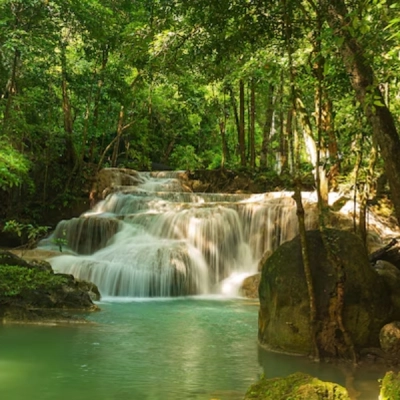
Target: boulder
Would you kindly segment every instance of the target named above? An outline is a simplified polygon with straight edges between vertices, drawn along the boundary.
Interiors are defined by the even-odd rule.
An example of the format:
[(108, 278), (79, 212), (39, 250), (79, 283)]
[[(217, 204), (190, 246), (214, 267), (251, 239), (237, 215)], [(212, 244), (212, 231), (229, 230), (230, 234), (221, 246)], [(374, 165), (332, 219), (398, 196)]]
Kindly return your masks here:
[(261, 276), (261, 275), (262, 274), (258, 273), (256, 274), (248, 277), (243, 280), (240, 290), (240, 294), (244, 297), (251, 298), (258, 298), (258, 289)]
[[(312, 354), (313, 344), (310, 332), (309, 313), (309, 300), (302, 259), (300, 241), (298, 236), (292, 240), (281, 245), (264, 264), (259, 289), (260, 306), (259, 319), (259, 341), (263, 346), (276, 351), (307, 355)], [(370, 266), (367, 253), (360, 239), (350, 232), (328, 229), (328, 237), (342, 261), (345, 273), (343, 321), (357, 351), (363, 347), (379, 347), (379, 332), (383, 325), (393, 319), (394, 311), (387, 288), (380, 276)], [(334, 347), (335, 343), (329, 342), (329, 331), (332, 327), (329, 317), (336, 288), (335, 270), (328, 258), (319, 231), (307, 231), (307, 238), (317, 309), (318, 331), (317, 340), (322, 356), (336, 357), (338, 349)], [(338, 330), (337, 335), (342, 334)]]
[(75, 318), (71, 313), (78, 312), (89, 312), (99, 310), (98, 306), (94, 304), (92, 300), (100, 300), (100, 294), (97, 287), (92, 283), (76, 280), (72, 275), (60, 274), (55, 274), (48, 263), (44, 261), (24, 260), (9, 252), (1, 251), (0, 256), (0, 322), (27, 322), (44, 323), (57, 321), (61, 322), (82, 321), (82, 318)]
[(394, 321), (383, 326), (380, 332), (379, 339), (382, 350), (391, 355), (391, 357), (400, 355), (400, 321)]
[[(400, 270), (395, 266), (389, 262), (383, 260), (379, 260), (375, 263), (374, 267), (376, 271), (383, 279), (390, 294), (391, 301), (394, 306), (396, 310), (400, 310)], [(395, 315), (396, 318), (400, 318), (400, 316)]]
[(286, 377), (269, 379), (262, 377), (260, 381), (252, 385), (248, 390), (245, 396), (244, 400), (304, 400), (351, 400), (345, 388), (337, 384), (329, 382), (325, 382), (304, 373), (296, 373)]

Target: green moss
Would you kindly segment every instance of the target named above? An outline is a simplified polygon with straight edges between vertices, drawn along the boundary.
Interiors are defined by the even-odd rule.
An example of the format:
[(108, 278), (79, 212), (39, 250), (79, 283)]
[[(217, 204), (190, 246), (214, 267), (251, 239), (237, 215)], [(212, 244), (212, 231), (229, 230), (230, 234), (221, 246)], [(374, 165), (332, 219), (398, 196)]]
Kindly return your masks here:
[(250, 387), (245, 396), (245, 400), (328, 400), (349, 400), (348, 392), (344, 388), (337, 384), (329, 382), (323, 382), (318, 379), (303, 373), (296, 373), (284, 378), (267, 379), (264, 377), (258, 382)]
[(29, 291), (32, 291), (44, 289), (52, 290), (62, 286), (66, 282), (66, 278), (56, 275), (49, 271), (44, 271), (32, 268), (28, 268), (19, 266), (0, 265), (0, 297), (5, 298), (11, 298), (19, 296)]
[(383, 400), (400, 400), (400, 373), (396, 374), (393, 372), (387, 372), (382, 380), (381, 384), (380, 399)]

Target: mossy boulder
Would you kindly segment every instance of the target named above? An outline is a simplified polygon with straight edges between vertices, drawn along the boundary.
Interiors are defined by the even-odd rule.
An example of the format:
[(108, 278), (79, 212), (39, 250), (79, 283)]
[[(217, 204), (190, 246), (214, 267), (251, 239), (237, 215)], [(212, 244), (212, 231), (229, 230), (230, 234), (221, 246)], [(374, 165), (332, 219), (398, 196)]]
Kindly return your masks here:
[(381, 387), (379, 399), (382, 400), (400, 400), (400, 373), (397, 374), (391, 371), (387, 372), (381, 382)]
[[(300, 240), (296, 238), (280, 246), (264, 264), (259, 289), (260, 306), (259, 317), (259, 340), (262, 345), (270, 349), (283, 352), (307, 355), (312, 354), (313, 344), (310, 332), (309, 313), (309, 300), (302, 259)], [(379, 332), (383, 325), (392, 320), (396, 313), (386, 286), (381, 278), (370, 266), (367, 253), (360, 239), (350, 232), (328, 229), (327, 234), (333, 249), (342, 262), (345, 274), (343, 322), (354, 344), (356, 351), (365, 347), (379, 347)], [(337, 357), (338, 349), (331, 339), (332, 322), (329, 317), (335, 300), (336, 286), (336, 275), (334, 267), (328, 259), (319, 231), (307, 231), (307, 242), (309, 247), (310, 263), (317, 306), (318, 333), (317, 337), (322, 356)]]
[(1, 262), (0, 267), (0, 322), (45, 322), (49, 319), (53, 321), (67, 321), (74, 320), (70, 312), (84, 312), (95, 311), (99, 309), (91, 299), (99, 300), (99, 291), (94, 284), (76, 280), (72, 275), (60, 274), (55, 274), (48, 263), (44, 261), (39, 262), (23, 260), (12, 254), (1, 250), (0, 255)]
[(325, 382), (304, 373), (295, 373), (287, 377), (268, 379), (264, 377), (258, 382), (249, 388), (245, 396), (244, 400), (305, 400), (351, 400), (345, 388), (335, 383)]

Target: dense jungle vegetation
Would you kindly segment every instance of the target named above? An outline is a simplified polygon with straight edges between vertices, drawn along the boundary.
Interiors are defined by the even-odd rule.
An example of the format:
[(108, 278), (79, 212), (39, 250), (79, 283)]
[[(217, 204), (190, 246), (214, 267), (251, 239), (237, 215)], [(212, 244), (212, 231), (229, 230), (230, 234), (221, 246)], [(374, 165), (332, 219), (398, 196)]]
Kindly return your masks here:
[(150, 169), (153, 163), (165, 164), (174, 169), (205, 169), (228, 168), (268, 177), (280, 175), (297, 182), (313, 170), (322, 194), (344, 182), (357, 186), (361, 201), (366, 204), (377, 197), (388, 181), (397, 219), (400, 215), (400, 143), (398, 133), (400, 110), (400, 5), (395, 0), (191, 0), (0, 0), (0, 198), (2, 219), (20, 218), (39, 222), (45, 212), (70, 204), (83, 193), (85, 181), (103, 167), (121, 166), (142, 170)]

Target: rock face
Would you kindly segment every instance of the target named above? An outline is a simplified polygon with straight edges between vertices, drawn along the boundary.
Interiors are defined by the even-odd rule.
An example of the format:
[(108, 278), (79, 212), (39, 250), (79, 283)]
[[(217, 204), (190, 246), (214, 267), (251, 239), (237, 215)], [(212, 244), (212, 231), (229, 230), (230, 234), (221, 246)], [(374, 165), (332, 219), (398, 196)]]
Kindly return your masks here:
[(294, 400), (351, 400), (345, 388), (337, 384), (329, 382), (324, 382), (318, 379), (303, 373), (296, 373), (283, 378), (267, 379), (263, 378), (258, 382), (249, 388), (245, 396), (244, 400), (285, 400), (289, 399)]
[(41, 323), (52, 322), (83, 321), (73, 317), (70, 313), (77, 312), (87, 312), (99, 310), (92, 300), (100, 300), (100, 294), (96, 286), (91, 283), (76, 280), (72, 275), (54, 274), (50, 265), (44, 261), (26, 261), (9, 252), (0, 251), (0, 322), (32, 322)]
[[(309, 301), (303, 266), (299, 236), (283, 245), (264, 263), (259, 290), (260, 303), (259, 322), (259, 342), (266, 347), (277, 351), (307, 355), (312, 353), (312, 344), (309, 321)], [(328, 230), (329, 237), (344, 256), (342, 260), (345, 273), (344, 324), (352, 339), (356, 350), (366, 347), (379, 347), (379, 331), (384, 324), (392, 320), (395, 314), (386, 285), (378, 274), (370, 267), (367, 254), (359, 238), (349, 232), (334, 230)], [(335, 272), (327, 257), (319, 231), (308, 231), (307, 236), (312, 274), (317, 306), (318, 332), (318, 343), (322, 351), (322, 356), (335, 357), (335, 352), (326, 341), (324, 334), (327, 328), (330, 301), (336, 285)]]

